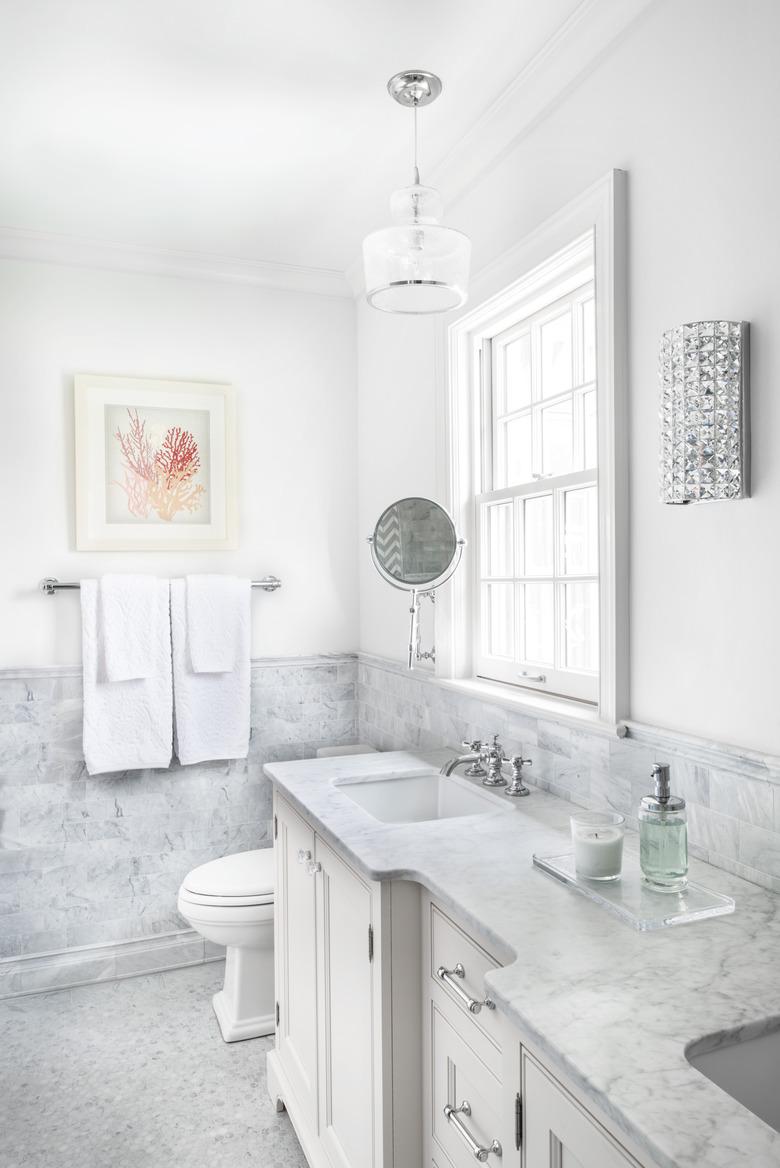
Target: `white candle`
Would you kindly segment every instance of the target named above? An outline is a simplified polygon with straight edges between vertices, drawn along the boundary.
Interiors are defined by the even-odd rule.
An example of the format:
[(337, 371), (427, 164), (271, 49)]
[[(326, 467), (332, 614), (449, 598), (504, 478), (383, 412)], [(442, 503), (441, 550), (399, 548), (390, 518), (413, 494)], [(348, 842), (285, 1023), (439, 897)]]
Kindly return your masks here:
[(571, 816), (571, 826), (575, 859), (575, 867), (578, 875), (589, 879), (608, 880), (618, 878), (621, 872), (623, 844), (623, 817), (613, 813), (588, 812)]

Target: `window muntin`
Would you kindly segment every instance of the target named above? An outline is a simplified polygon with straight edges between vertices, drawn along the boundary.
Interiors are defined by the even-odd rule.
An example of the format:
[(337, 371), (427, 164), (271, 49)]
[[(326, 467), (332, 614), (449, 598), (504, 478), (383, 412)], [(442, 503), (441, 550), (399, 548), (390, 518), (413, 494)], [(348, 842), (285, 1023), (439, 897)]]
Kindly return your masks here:
[(479, 557), (479, 629), (475, 655), (478, 676), (519, 685), (531, 684), (533, 689), (591, 701), (597, 701), (599, 639), (597, 458), (594, 291), (591, 273), (585, 273), (581, 286), (486, 341), (483, 416), (491, 458), (486, 459), (484, 492), (476, 498)]

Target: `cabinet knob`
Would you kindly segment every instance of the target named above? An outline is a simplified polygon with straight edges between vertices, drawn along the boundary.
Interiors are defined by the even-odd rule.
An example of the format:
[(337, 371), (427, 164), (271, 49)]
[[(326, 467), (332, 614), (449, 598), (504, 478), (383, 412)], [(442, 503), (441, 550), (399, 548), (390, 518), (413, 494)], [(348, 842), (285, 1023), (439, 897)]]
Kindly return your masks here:
[(298, 863), (303, 864), (308, 863), (312, 858), (312, 854), (310, 850), (299, 849), (297, 855)]
[(307, 871), (309, 875), (314, 876), (322, 871), (322, 864), (317, 861), (310, 860), (307, 865)]

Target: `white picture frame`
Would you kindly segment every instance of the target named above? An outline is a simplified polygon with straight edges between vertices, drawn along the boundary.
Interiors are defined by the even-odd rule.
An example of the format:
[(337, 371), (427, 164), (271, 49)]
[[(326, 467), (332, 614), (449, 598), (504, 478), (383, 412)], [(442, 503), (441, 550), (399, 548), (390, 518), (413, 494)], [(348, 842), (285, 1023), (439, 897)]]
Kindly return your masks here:
[(76, 540), (77, 550), (136, 551), (185, 551), (234, 549), (237, 545), (235, 402), (232, 385), (215, 383), (88, 374), (77, 374), (74, 379), (75, 430)]

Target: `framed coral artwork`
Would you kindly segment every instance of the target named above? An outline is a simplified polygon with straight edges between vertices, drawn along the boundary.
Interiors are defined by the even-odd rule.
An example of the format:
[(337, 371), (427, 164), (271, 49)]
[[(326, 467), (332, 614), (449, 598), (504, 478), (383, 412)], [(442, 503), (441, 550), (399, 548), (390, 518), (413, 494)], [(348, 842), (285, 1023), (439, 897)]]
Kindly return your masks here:
[(78, 550), (216, 550), (236, 547), (235, 428), (233, 391), (230, 385), (80, 374), (75, 377), (76, 460), (76, 541)]

